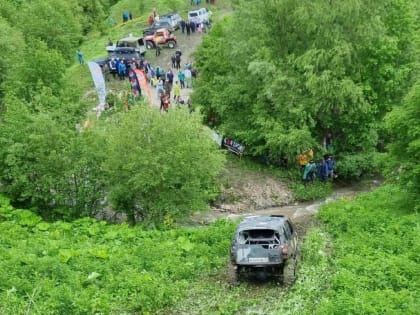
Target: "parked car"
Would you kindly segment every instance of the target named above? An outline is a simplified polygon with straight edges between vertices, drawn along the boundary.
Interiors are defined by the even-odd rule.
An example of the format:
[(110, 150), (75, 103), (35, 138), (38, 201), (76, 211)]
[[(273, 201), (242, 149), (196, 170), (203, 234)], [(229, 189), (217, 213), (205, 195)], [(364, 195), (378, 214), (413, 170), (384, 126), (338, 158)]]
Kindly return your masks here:
[(176, 40), (176, 36), (172, 34), (168, 30), (163, 28), (164, 29), (159, 29), (154, 33), (145, 37), (146, 46), (148, 49), (152, 49), (162, 45), (167, 45), (167, 47), (171, 48), (175, 48), (177, 44)]
[(192, 10), (188, 12), (188, 20), (197, 24), (200, 23), (206, 23), (206, 24), (210, 23), (212, 12), (206, 8), (199, 8), (201, 9)]
[(157, 30), (164, 28), (171, 32), (175, 32), (175, 28), (171, 25), (173, 24), (168, 20), (162, 20), (164, 21), (158, 20), (160, 21), (156, 21), (148, 28), (143, 30), (143, 35), (145, 36), (154, 34)]
[(121, 39), (117, 41), (115, 45), (111, 46), (107, 46), (106, 49), (109, 53), (113, 52), (116, 48), (130, 47), (134, 48), (141, 56), (144, 56), (146, 49), (145, 41), (144, 41), (143, 37), (137, 37), (130, 34), (129, 36)]
[(295, 278), (298, 240), (296, 229), (288, 217), (281, 215), (274, 215), (270, 216), (253, 216), (245, 218), (238, 226), (233, 238), (230, 251), (230, 258), (233, 269), (232, 273), (235, 281), (239, 281), (242, 275), (262, 274), (280, 277), (281, 281), (286, 284), (292, 284)]
[(159, 21), (166, 21), (166, 20), (170, 21), (175, 30), (178, 30), (180, 27), (180, 22), (182, 21), (182, 17), (177, 13), (166, 13), (168, 14), (161, 15)]

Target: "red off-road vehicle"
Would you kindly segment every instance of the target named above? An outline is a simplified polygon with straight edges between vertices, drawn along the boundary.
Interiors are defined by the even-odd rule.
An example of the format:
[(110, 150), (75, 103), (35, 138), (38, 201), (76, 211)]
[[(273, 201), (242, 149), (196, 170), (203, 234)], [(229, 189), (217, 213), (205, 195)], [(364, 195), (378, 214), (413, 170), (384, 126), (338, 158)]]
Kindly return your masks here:
[(156, 48), (157, 46), (168, 45), (166, 46), (172, 49), (175, 48), (177, 43), (176, 40), (176, 36), (172, 34), (166, 29), (162, 28), (164, 29), (159, 29), (152, 35), (146, 36), (144, 39), (146, 43), (146, 48), (151, 49)]

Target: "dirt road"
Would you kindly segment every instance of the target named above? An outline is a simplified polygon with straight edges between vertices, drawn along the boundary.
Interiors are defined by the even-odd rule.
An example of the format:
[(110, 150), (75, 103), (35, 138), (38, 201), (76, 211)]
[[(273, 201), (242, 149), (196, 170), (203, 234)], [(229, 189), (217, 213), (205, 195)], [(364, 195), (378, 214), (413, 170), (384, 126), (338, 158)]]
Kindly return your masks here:
[[(147, 58), (151, 62), (154, 67), (158, 66), (164, 69), (166, 73), (170, 69), (174, 74), (174, 82), (177, 80), (178, 70), (172, 68), (171, 56), (175, 53), (176, 50), (180, 50), (182, 52), (181, 61), (181, 71), (185, 63), (193, 64), (194, 62), (192, 54), (196, 49), (201, 40), (206, 34), (193, 33), (189, 36), (186, 35), (186, 33), (182, 34), (181, 30), (177, 30), (175, 33), (177, 40), (177, 47), (174, 49), (170, 49), (166, 47), (162, 48), (159, 57), (154, 56), (155, 52), (155, 49), (148, 50), (146, 56), (151, 56)], [(181, 98), (186, 102), (189, 97), (192, 90), (191, 88), (185, 88), (181, 90)], [(156, 89), (152, 89), (153, 103), (156, 107), (160, 108), (160, 99), (158, 98)], [(172, 99), (173, 101), (173, 90), (171, 93)]]

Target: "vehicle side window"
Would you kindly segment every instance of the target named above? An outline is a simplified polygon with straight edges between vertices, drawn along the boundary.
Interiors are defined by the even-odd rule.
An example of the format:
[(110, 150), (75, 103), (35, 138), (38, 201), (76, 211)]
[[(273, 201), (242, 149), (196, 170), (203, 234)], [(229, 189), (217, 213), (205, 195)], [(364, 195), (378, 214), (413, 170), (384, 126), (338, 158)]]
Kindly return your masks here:
[(290, 225), (286, 224), (282, 227), (284, 228), (284, 232), (286, 239), (290, 239), (291, 237), (291, 232), (289, 228), (289, 226)]
[(294, 232), (294, 230), (292, 225), (288, 220), (287, 223), (287, 227), (288, 225), (292, 235)]

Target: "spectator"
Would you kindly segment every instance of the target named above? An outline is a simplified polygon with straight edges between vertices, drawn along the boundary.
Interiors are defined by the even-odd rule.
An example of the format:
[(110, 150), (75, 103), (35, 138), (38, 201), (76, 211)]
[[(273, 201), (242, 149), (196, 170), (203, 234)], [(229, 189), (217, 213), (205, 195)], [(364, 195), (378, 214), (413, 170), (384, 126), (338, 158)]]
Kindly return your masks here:
[(182, 19), (180, 22), (181, 30), (183, 34), (185, 33), (185, 29), (186, 25), (185, 21)]
[(331, 155), (330, 154), (327, 158), (326, 162), (328, 170), (328, 175), (326, 176), (332, 179), (337, 177), (337, 175), (335, 173), (335, 161), (333, 156)]
[(164, 89), (163, 80), (160, 78), (158, 78), (157, 85), (157, 94), (158, 98), (161, 98), (163, 94)]
[(187, 37), (190, 36), (191, 30), (191, 24), (188, 20), (186, 23), (186, 31)]
[(158, 45), (156, 45), (155, 56), (160, 56), (161, 50), (160, 46)]
[(317, 175), (320, 181), (323, 182), (327, 179), (328, 173), (328, 167), (326, 163), (324, 158), (323, 158), (318, 162), (317, 167)]
[(314, 178), (314, 174), (316, 167), (316, 166), (313, 160), (310, 160), (308, 164), (305, 167), (303, 175), (303, 179), (305, 186), (308, 182), (312, 182)]
[(170, 70), (169, 70), (166, 75), (167, 80), (171, 86), (172, 89), (172, 87), (174, 77), (173, 72)]
[(78, 61), (80, 65), (84, 64), (84, 58), (83, 54), (79, 48), (77, 51), (77, 55)]
[(115, 23), (114, 19), (110, 16), (109, 18), (108, 16), (108, 25), (109, 27), (113, 27), (115, 24)]
[(178, 103), (180, 99), (180, 86), (178, 82), (179, 81), (175, 81), (174, 88), (174, 101), (175, 99), (176, 103)]
[(172, 68), (176, 68), (176, 57), (174, 53), (171, 57)]
[(181, 63), (181, 58), (182, 52), (179, 50), (178, 49), (175, 53), (175, 67), (178, 71), (181, 67), (180, 65)]
[(118, 68), (118, 73), (120, 80), (124, 80), (125, 78), (126, 73), (127, 69), (126, 65), (124, 61), (120, 61)]
[(153, 24), (154, 20), (153, 16), (151, 14), (148, 19), (148, 24), (151, 25)]
[(129, 13), (128, 12), (124, 12), (123, 15), (123, 23), (127, 22), (129, 18)]
[(171, 82), (170, 84), (169, 80), (165, 80), (164, 85), (164, 91), (166, 95), (170, 98), (170, 95), (172, 87)]
[(178, 72), (178, 79), (180, 83), (180, 88), (185, 88), (185, 82), (184, 84), (185, 76), (183, 71), (179, 71), (181, 72)]
[(184, 70), (185, 82), (185, 84), (187, 88), (191, 88), (192, 86), (192, 74), (190, 69), (188, 68)]

